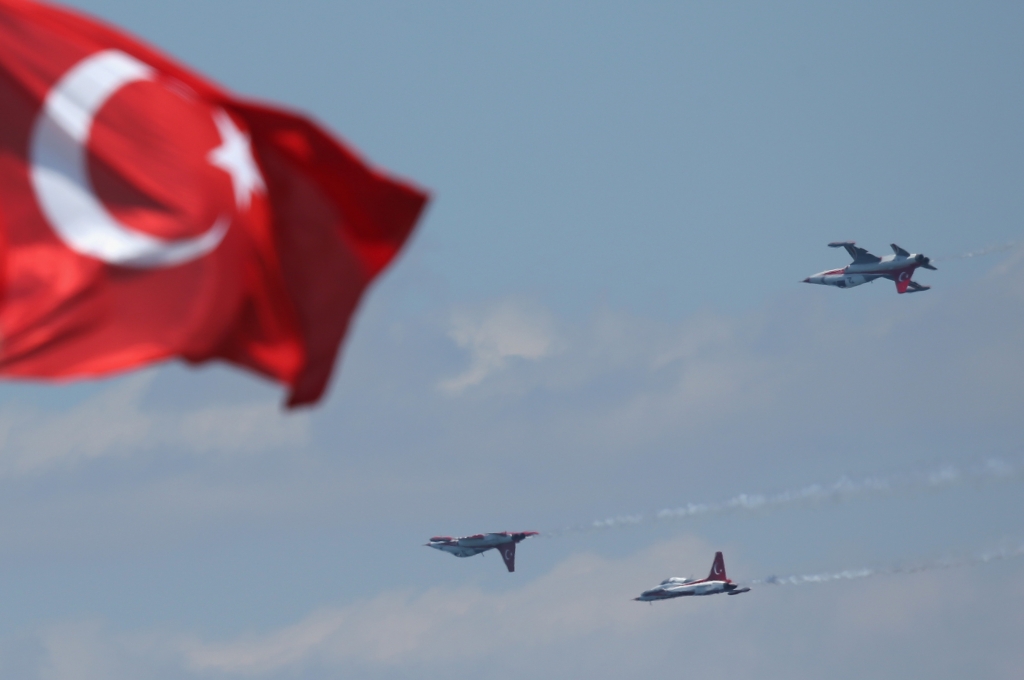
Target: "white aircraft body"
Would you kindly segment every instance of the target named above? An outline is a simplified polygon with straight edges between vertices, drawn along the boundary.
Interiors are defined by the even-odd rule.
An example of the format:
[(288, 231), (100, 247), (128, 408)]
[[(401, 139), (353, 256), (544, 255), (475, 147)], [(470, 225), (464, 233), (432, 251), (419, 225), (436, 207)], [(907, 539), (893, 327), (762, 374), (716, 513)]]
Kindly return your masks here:
[(649, 601), (649, 602), (686, 596), (699, 596), (723, 593), (734, 595), (749, 592), (749, 587), (741, 587), (733, 583), (726, 575), (723, 552), (716, 552), (713, 564), (708, 577), (704, 579), (669, 578), (661, 582), (657, 587), (644, 591), (635, 601)]
[(895, 244), (890, 244), (895, 254), (882, 257), (875, 256), (864, 249), (857, 247), (853, 241), (828, 243), (829, 247), (844, 247), (853, 259), (852, 263), (843, 268), (824, 271), (804, 279), (803, 282), (835, 286), (839, 288), (849, 288), (881, 278), (886, 278), (895, 282), (898, 294), (929, 290), (931, 286), (925, 286), (911, 280), (914, 272), (918, 267), (934, 270), (938, 269), (930, 264), (930, 259), (922, 254), (912, 254)]
[(435, 536), (425, 545), (454, 555), (458, 557), (470, 557), (493, 549), (497, 549), (504, 561), (509, 572), (514, 572), (515, 550), (517, 544), (526, 538), (539, 534), (535, 531), (523, 532), (499, 532), (462, 537)]

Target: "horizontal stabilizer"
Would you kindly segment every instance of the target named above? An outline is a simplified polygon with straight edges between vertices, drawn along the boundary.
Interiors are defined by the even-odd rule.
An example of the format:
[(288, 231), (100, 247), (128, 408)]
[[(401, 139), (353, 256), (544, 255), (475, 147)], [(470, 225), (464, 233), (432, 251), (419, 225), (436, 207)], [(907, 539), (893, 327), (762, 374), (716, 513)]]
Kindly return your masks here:
[(908, 286), (906, 292), (911, 293), (916, 292), (920, 292), (930, 290), (931, 287), (929, 286), (922, 285), (914, 281), (909, 281)]
[(728, 595), (736, 595), (748, 592), (751, 590), (748, 586), (743, 588), (731, 591), (728, 592)]

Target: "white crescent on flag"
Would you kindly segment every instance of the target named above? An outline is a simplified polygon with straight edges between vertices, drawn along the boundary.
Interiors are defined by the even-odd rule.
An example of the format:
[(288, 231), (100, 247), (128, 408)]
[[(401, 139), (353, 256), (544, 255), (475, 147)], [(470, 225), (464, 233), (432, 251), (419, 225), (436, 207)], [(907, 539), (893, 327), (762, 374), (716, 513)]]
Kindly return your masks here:
[(218, 248), (228, 229), (231, 220), (223, 215), (205, 232), (197, 237), (174, 240), (163, 239), (133, 230), (120, 223), (103, 205), (95, 195), (88, 173), (87, 145), (94, 117), (108, 99), (124, 86), (134, 82), (153, 80), (156, 74), (152, 68), (122, 51), (111, 49), (98, 52), (77, 63), (51, 89), (33, 126), (30, 145), (31, 181), (40, 207), (58, 237), (72, 250), (111, 264), (139, 268), (151, 268), (175, 266), (203, 256)]

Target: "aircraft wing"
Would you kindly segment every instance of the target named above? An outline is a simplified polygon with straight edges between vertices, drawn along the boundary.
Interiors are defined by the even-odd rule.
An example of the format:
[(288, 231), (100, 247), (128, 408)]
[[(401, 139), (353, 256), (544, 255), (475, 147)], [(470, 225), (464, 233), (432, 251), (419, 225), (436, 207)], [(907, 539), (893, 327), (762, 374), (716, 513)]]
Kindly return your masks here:
[(854, 241), (845, 241), (841, 242), (832, 242), (827, 245), (834, 248), (841, 247), (846, 249), (849, 254), (853, 259), (853, 264), (868, 264), (880, 262), (881, 258), (870, 253), (865, 249), (856, 246)]

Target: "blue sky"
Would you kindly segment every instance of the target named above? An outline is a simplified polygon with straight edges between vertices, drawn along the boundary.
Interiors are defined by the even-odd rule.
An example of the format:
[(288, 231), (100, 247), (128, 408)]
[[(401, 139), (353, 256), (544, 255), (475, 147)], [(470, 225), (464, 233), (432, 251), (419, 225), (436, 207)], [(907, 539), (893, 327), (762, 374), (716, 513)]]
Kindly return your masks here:
[[(944, 560), (971, 560), (1022, 545), (1024, 253), (1014, 248), (971, 259), (953, 256), (1021, 239), (1023, 10), (1010, 3), (860, 3), (843, 8), (810, 3), (570, 4), (180, 2), (161, 5), (95, 0), (75, 5), (127, 28), (237, 92), (309, 112), (378, 163), (431, 189), (435, 199), (408, 249), (365, 299), (328, 397), (314, 410), (282, 414), (279, 389), (228, 368), (166, 365), (107, 381), (59, 386), (0, 384), (0, 576), (6, 585), (0, 631), (2, 675), (57, 680), (102, 678), (547, 677), (699, 676), (1016, 678), (1024, 659), (1015, 640), (1024, 620), (1024, 558), (939, 570)], [(759, 586), (746, 596), (640, 605), (628, 599), (667, 576), (703, 575), (720, 548), (734, 580), (923, 565), (920, 572), (796, 586)], [(899, 297), (888, 281), (843, 291), (799, 284), (809, 274), (846, 263), (845, 253), (824, 246), (848, 238), (882, 255), (890, 242), (943, 260), (915, 277), (933, 290)], [(428, 536), (508, 529), (550, 532), (520, 545), (516, 574), (506, 574), (496, 554), (461, 561), (420, 547)], [(656, 519), (689, 503), (726, 505), (722, 513)], [(755, 495), (796, 500), (757, 505)], [(743, 493), (748, 508), (727, 509)]]

